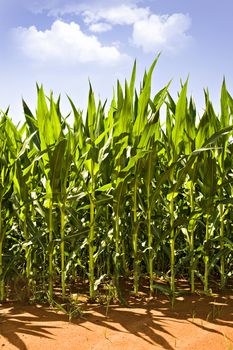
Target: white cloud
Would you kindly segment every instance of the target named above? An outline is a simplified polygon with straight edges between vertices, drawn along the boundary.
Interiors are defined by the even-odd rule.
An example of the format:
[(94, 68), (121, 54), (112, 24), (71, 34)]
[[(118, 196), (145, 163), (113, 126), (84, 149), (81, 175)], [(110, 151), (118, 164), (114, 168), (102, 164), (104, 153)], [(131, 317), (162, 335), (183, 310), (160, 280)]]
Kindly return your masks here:
[(18, 44), (23, 53), (32, 59), (38, 61), (46, 62), (51, 61), (54, 63), (58, 62), (61, 63), (75, 63), (79, 62), (83, 63), (94, 62), (106, 64), (113, 64), (118, 62), (127, 57), (126, 55), (120, 53), (120, 51), (114, 46), (103, 46), (97, 38), (93, 35), (90, 36), (83, 33), (78, 24), (73, 22), (69, 24), (57, 19), (52, 25), (50, 30), (40, 31), (34, 26), (27, 28), (17, 27), (14, 33)]
[(99, 9), (95, 11), (91, 10), (84, 11), (83, 14), (85, 23), (89, 24), (98, 22), (100, 20), (104, 20), (114, 25), (131, 25), (137, 21), (144, 20), (148, 17), (150, 12), (148, 8), (142, 8), (135, 6), (130, 6), (122, 4), (122, 5), (111, 7), (104, 9)]
[(187, 15), (181, 14), (177, 14), (160, 16), (154, 14), (145, 19), (140, 20), (134, 23), (133, 31), (132, 40), (135, 46), (142, 48), (145, 53), (155, 52), (153, 51), (167, 49), (171, 51), (175, 51), (181, 48), (189, 41), (190, 37), (187, 32), (190, 27), (191, 23), (191, 18)]
[(91, 27), (96, 26), (104, 20), (112, 26), (117, 25), (128, 25), (132, 26), (132, 37), (130, 41), (134, 44), (134, 46), (142, 48), (145, 53), (153, 52), (161, 50), (177, 51), (186, 45), (191, 38), (187, 33), (187, 32), (191, 25), (191, 20), (189, 16), (181, 13), (169, 15), (160, 15), (152, 14), (150, 8), (139, 7), (135, 5), (126, 5), (122, 4), (122, 5), (106, 8), (105, 10), (101, 9), (95, 10), (87, 10), (81, 13), (85, 23)]
[(93, 32), (98, 32), (96, 33), (104, 32), (108, 31), (112, 29), (112, 26), (110, 24), (101, 22), (97, 22), (99, 23), (94, 23), (89, 26), (89, 30)]
[(168, 15), (160, 15), (153, 13), (149, 7), (145, 7), (142, 0), (89, 0), (84, 1), (70, 0), (32, 0), (33, 4), (39, 6), (46, 11), (48, 15), (54, 16), (75, 15), (82, 19), (92, 32), (98, 33), (110, 30), (116, 25), (128, 26), (132, 27), (132, 36), (129, 41), (136, 47), (142, 48), (145, 53), (153, 52), (159, 50), (178, 51), (188, 43), (191, 37), (187, 34), (191, 24), (190, 16), (180, 13)]

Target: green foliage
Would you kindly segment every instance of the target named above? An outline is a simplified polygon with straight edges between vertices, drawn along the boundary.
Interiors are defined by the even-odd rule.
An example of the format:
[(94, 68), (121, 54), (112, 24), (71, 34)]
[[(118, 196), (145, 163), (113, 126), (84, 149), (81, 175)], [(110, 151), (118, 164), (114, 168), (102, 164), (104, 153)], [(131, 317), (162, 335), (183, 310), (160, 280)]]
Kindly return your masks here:
[[(118, 298), (122, 298), (121, 276), (133, 276), (135, 293), (139, 292), (141, 275), (149, 275), (150, 294), (153, 295), (154, 289), (161, 289), (173, 297), (176, 292), (176, 278), (184, 276), (189, 280), (192, 293), (198, 278), (202, 282), (204, 291), (208, 293), (210, 280), (219, 276), (220, 288), (226, 287), (233, 270), (232, 214), (233, 194), (232, 130), (233, 100), (228, 91), (224, 79), (221, 91), (221, 110), (219, 116), (215, 113), (207, 90), (205, 93), (205, 109), (198, 122), (194, 100), (187, 97), (188, 79), (181, 87), (177, 102), (171, 96), (168, 91), (170, 83), (151, 97), (152, 75), (158, 60), (158, 56), (144, 75), (139, 91), (135, 90), (136, 66), (135, 61), (130, 80), (122, 87), (119, 81), (108, 111), (105, 103), (97, 102), (90, 83), (86, 119), (69, 97), (73, 118), (73, 125), (69, 124), (60, 111), (60, 96), (56, 102), (51, 94), (47, 98), (42, 87), (37, 86), (38, 100), (35, 116), (24, 101), (25, 124), (16, 127), (5, 112), (0, 114), (0, 300), (5, 299), (5, 285), (21, 275), (28, 284), (27, 290), (36, 293), (37, 284), (52, 301), (56, 283), (61, 284), (63, 300), (66, 296), (68, 284), (79, 279), (88, 279), (90, 297), (94, 298), (103, 281), (107, 279)], [(161, 288), (155, 277), (163, 277), (170, 284)], [(165, 111), (166, 117), (165, 125), (161, 114)]]

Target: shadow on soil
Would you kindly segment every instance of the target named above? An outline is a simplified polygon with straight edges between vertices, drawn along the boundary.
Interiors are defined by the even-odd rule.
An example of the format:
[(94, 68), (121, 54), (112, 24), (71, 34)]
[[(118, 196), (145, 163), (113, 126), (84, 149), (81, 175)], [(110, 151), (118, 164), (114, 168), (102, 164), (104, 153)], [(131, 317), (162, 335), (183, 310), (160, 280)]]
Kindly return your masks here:
[[(24, 335), (29, 335), (47, 338), (52, 338), (52, 333), (49, 331), (58, 327), (54, 326), (55, 322), (59, 320), (67, 320), (67, 317), (64, 315), (57, 315), (54, 311), (42, 306), (38, 307), (33, 305), (26, 305), (23, 303), (4, 303), (0, 308), (0, 345), (3, 346), (4, 344), (4, 340), (2, 340), (2, 336), (8, 340), (12, 345), (21, 350), (27, 350), (27, 347), (22, 339)], [(36, 322), (47, 322), (52, 324), (37, 325)]]
[[(167, 350), (176, 350), (167, 339), (174, 338), (175, 345), (175, 338), (173, 334), (168, 331), (167, 323), (185, 323), (190, 322), (195, 326), (207, 331), (222, 334), (221, 332), (211, 327), (211, 323), (221, 326), (233, 327), (233, 298), (226, 295), (215, 297), (204, 297), (196, 295), (187, 295), (178, 298), (175, 302), (175, 306), (171, 310), (171, 302), (165, 297), (161, 295), (149, 301), (133, 297), (129, 298), (129, 308), (116, 305), (110, 305), (106, 316), (106, 307), (94, 305), (84, 305), (84, 317), (78, 317), (72, 320), (72, 324), (76, 324), (77, 326), (86, 327), (85, 323), (89, 323), (100, 326), (113, 331), (133, 334), (152, 345), (158, 345)], [(20, 350), (28, 350), (22, 338), (27, 335), (53, 339), (55, 337), (54, 333), (60, 326), (56, 325), (56, 322), (61, 321), (67, 322), (67, 315), (55, 312), (54, 310), (44, 306), (27, 305), (18, 303), (6, 303), (0, 307), (0, 345), (4, 345), (4, 338)]]

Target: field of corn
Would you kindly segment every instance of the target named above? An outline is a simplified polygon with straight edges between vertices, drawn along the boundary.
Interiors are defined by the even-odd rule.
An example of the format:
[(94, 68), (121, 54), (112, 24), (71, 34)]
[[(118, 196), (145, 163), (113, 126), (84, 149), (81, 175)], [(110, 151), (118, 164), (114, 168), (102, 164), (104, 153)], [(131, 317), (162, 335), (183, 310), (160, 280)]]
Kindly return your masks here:
[[(182, 85), (176, 103), (169, 93), (169, 84), (151, 97), (151, 78), (158, 56), (144, 76), (139, 91), (135, 91), (136, 62), (133, 67), (131, 79), (122, 87), (119, 81), (108, 111), (105, 103), (97, 102), (90, 84), (87, 113), (80, 111), (69, 98), (73, 123), (68, 122), (60, 109), (60, 98), (46, 97), (42, 86), (37, 86), (38, 97), (36, 113), (32, 112), (23, 100), (25, 119), (24, 125), (16, 126), (9, 117), (9, 111), (1, 112), (0, 119), (0, 302), (7, 298), (13, 282), (24, 278), (33, 296), (44, 293), (51, 301), (58, 285), (64, 298), (69, 293), (68, 286), (76, 281), (88, 281), (89, 295), (93, 300), (102, 283), (111, 283), (120, 299), (122, 291), (121, 283), (122, 277), (132, 279), (132, 292), (138, 294), (141, 278), (147, 279), (150, 296), (158, 289), (165, 288), (171, 295), (175, 295), (178, 279), (184, 278), (189, 282), (191, 292), (195, 292), (197, 284), (206, 293), (210, 293), (212, 286), (218, 290), (230, 287), (233, 271), (233, 142), (233, 99), (227, 89), (224, 80), (221, 89), (219, 116), (215, 112), (207, 90), (205, 92), (205, 108), (201, 116), (197, 115), (193, 98), (187, 98), (187, 81)], [(159, 279), (167, 282), (163, 286), (158, 283)], [(166, 116), (165, 120), (161, 116), (161, 107)]]

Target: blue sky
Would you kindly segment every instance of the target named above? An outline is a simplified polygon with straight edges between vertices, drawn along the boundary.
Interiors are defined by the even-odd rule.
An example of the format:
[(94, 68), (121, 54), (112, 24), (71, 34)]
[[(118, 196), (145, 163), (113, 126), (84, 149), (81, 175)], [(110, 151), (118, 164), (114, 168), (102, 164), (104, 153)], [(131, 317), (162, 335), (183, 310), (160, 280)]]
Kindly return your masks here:
[(158, 52), (162, 51), (153, 79), (153, 93), (173, 79), (170, 91), (176, 100), (181, 78), (183, 82), (189, 74), (189, 94), (193, 95), (200, 114), (204, 105), (203, 88), (208, 87), (212, 101), (218, 110), (221, 84), (225, 74), (228, 90), (233, 93), (233, 50), (232, 45), (233, 27), (232, 22), (233, 4), (232, 0), (136, 0), (102, 0), (98, 1), (88, 0), (0, 0), (0, 109), (4, 110), (10, 104), (10, 115), (14, 121), (23, 120), (21, 101), (22, 96), (34, 112), (36, 105), (36, 83), (43, 84), (47, 95), (52, 89), (56, 97), (61, 92), (63, 113), (68, 113), (69, 108), (66, 96), (67, 93), (80, 108), (85, 109), (88, 91), (88, 79), (90, 78), (97, 97), (110, 99), (117, 79), (123, 82), (125, 77), (130, 78), (133, 61), (137, 59), (138, 83), (142, 77), (145, 68), (149, 67)]

